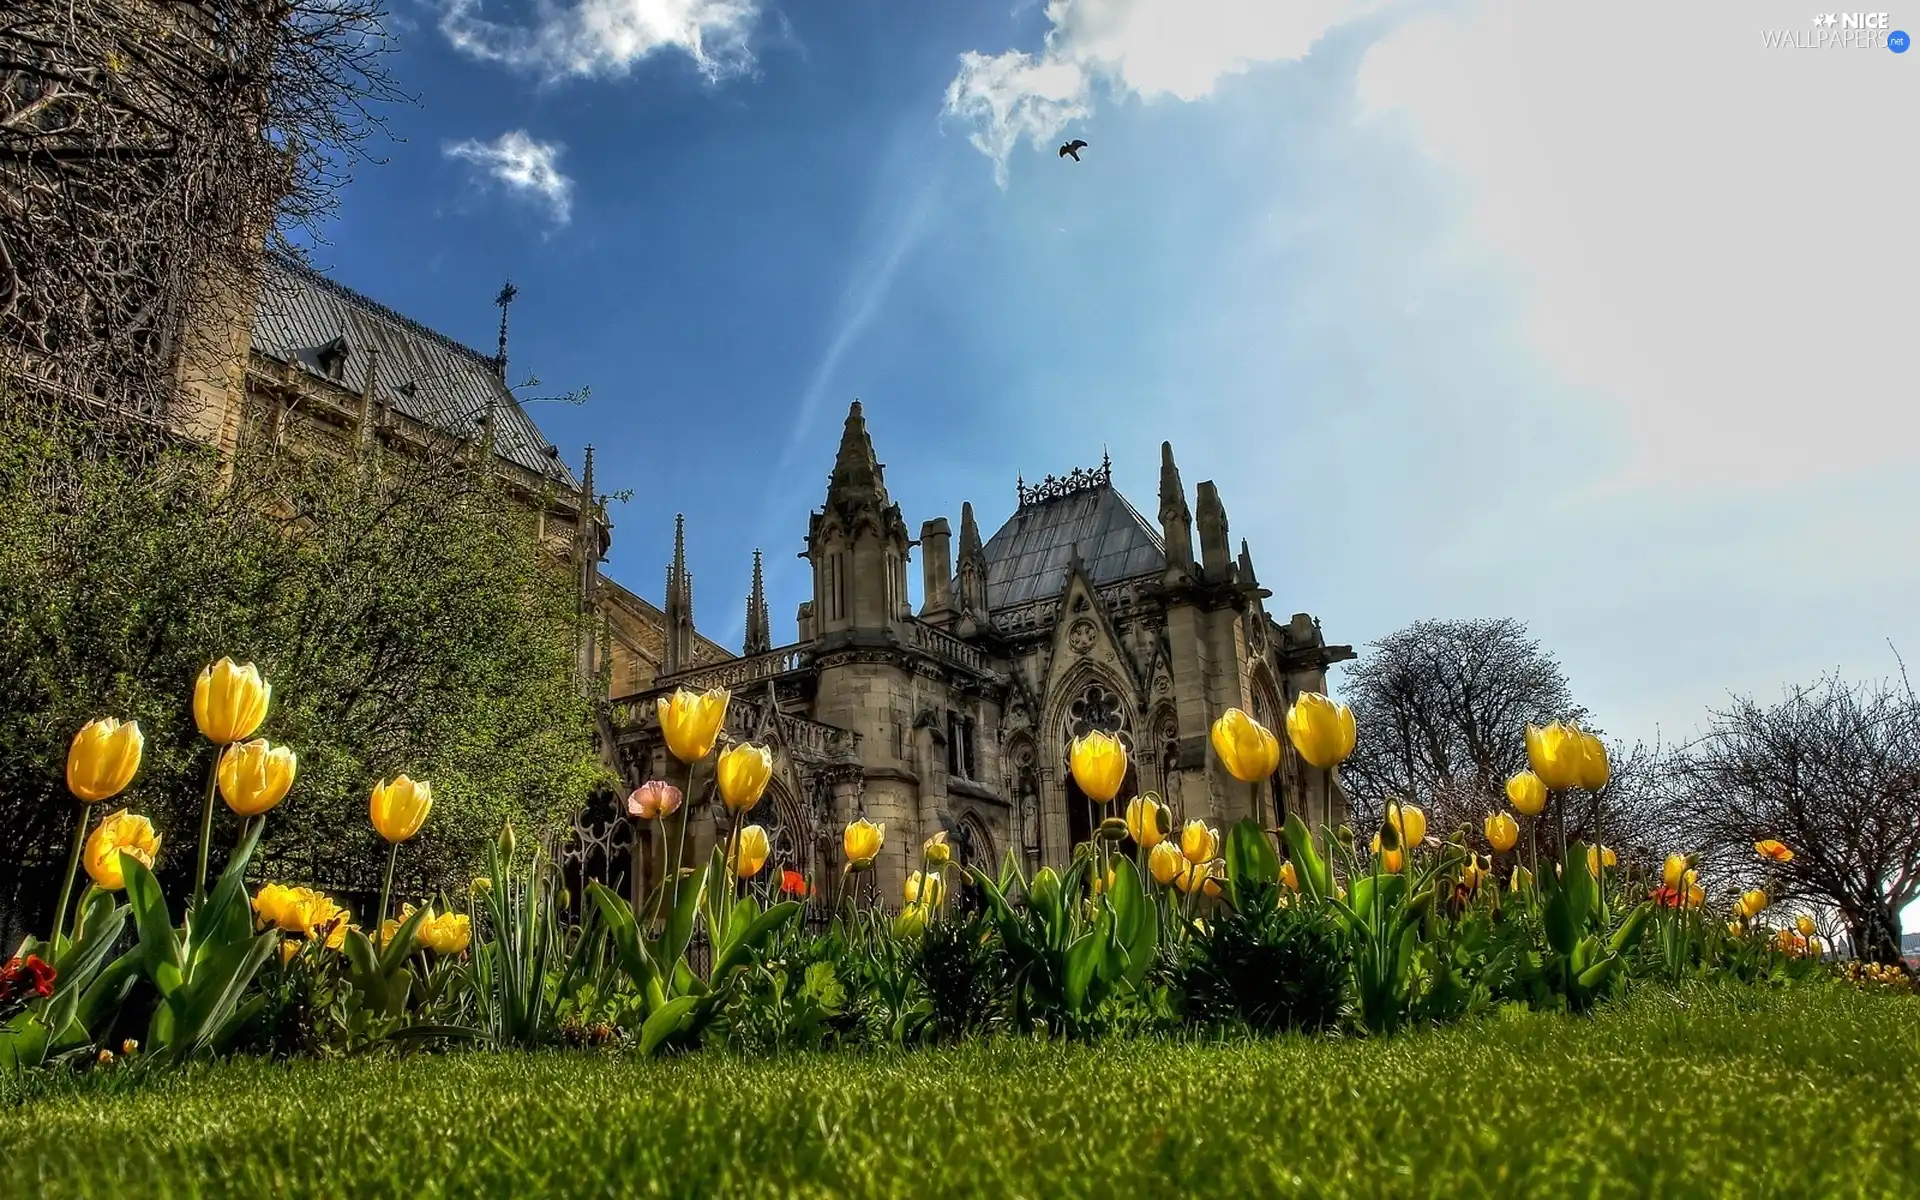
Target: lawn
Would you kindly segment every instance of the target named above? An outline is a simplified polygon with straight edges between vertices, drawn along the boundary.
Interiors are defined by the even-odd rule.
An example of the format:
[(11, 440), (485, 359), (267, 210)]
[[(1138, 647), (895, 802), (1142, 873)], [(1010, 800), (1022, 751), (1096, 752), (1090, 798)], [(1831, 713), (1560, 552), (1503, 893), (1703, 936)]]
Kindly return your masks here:
[(881, 1058), (841, 1055), (744, 1062), (713, 1055), (663, 1062), (580, 1054), (459, 1054), (386, 1061), (235, 1062), (191, 1075), (142, 1079), (120, 1072), (42, 1088), (0, 1112), (0, 1193), (27, 1196), (521, 1196), (730, 1195), (903, 1196), (1445, 1195), (1884, 1196), (1920, 1189), (1920, 1001), (1824, 986), (1765, 993), (1731, 987), (1676, 996), (1652, 992), (1588, 1019), (1518, 1013), (1383, 1041), (1286, 1040), (1208, 1045), (1129, 1041), (1080, 1046), (999, 1042)]

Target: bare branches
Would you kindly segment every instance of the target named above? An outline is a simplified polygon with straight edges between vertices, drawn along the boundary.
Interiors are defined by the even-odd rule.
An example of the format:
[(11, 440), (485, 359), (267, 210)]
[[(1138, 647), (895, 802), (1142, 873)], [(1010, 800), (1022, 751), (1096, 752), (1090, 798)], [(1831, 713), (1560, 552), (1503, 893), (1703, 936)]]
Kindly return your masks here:
[(1355, 711), (1361, 735), (1354, 754), (1342, 768), (1342, 779), (1364, 812), (1379, 811), (1388, 796), (1410, 797), (1427, 807), (1437, 832), (1476, 824), (1501, 794), (1506, 777), (1525, 766), (1524, 729), (1527, 723), (1558, 719), (1575, 713), (1569, 687), (1558, 665), (1516, 619), (1423, 620), (1373, 643), (1348, 675), (1343, 694)]
[(1920, 702), (1907, 684), (1849, 685), (1832, 677), (1815, 686), (1796, 689), (1770, 708), (1744, 697), (1716, 715), (1712, 732), (1678, 752), (1671, 765), (1674, 810), (1709, 861), (1731, 876), (1761, 879), (1752, 844), (1768, 837), (1788, 843), (1796, 857), (1766, 878), (1780, 898), (1804, 897), (1835, 906), (1850, 929), (1858, 953), (1890, 962), (1898, 953), (1898, 912), (1920, 896)]
[(348, 173), (382, 129), (379, 109), (399, 96), (384, 73), (384, 0), (14, 0), (0, 24), (0, 372), (27, 375), (116, 409), (174, 418), (193, 390), (180, 387), (191, 374), (216, 372), (236, 354), (231, 327), (247, 314), (262, 245), (318, 231)]

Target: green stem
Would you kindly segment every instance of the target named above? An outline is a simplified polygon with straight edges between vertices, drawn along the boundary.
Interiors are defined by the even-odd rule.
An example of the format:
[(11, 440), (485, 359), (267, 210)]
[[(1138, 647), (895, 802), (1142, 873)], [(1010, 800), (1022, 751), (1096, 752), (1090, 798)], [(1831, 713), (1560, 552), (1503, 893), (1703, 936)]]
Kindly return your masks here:
[(194, 889), (192, 896), (192, 909), (197, 911), (205, 896), (205, 882), (208, 869), (211, 831), (219, 764), (223, 748), (216, 746), (216, 752), (210, 766), (203, 800)]
[(373, 927), (377, 939), (380, 926), (386, 921), (399, 845), (396, 841), (390, 845), (389, 859), (384, 872), (383, 881), (378, 909)]
[(79, 868), (85, 839), (91, 816), (91, 805), (81, 802), (67, 870), (54, 916), (53, 929), (53, 953), (49, 956), (57, 960), (50, 964), (57, 967), (58, 950), (67, 922), (67, 911), (73, 887)]

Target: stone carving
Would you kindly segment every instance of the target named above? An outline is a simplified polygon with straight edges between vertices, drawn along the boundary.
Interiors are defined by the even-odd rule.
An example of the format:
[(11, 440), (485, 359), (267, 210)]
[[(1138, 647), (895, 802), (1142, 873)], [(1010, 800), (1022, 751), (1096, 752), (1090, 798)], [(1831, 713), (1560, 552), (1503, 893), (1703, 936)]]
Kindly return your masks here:
[(1068, 644), (1075, 653), (1084, 656), (1090, 652), (1096, 640), (1096, 631), (1092, 622), (1083, 619), (1075, 622), (1068, 630)]

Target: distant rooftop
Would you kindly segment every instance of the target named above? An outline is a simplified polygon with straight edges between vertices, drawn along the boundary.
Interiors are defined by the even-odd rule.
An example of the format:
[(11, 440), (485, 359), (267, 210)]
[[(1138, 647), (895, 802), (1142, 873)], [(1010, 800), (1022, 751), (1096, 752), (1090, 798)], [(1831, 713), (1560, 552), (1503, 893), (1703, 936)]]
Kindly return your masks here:
[(1164, 569), (1166, 548), (1158, 531), (1112, 486), (1109, 463), (1095, 470), (1078, 470), (1062, 478), (1049, 477), (1040, 484), (1019, 486), (1020, 509), (985, 543), (988, 609), (997, 611), (1062, 594), (1076, 550), (1088, 580), (1098, 586)]
[[(565, 488), (577, 487), (575, 479), (500, 377), (493, 359), (349, 289), (293, 258), (270, 254), (257, 307), (252, 340), (253, 350), (359, 393), (364, 387), (371, 349), (378, 349), (375, 400), (402, 414), (461, 438), (475, 438), (490, 400), (494, 406), (496, 454)], [(329, 351), (347, 351), (336, 372), (328, 370)]]

